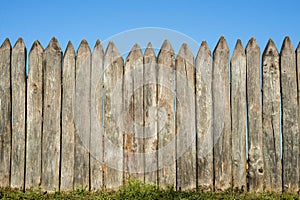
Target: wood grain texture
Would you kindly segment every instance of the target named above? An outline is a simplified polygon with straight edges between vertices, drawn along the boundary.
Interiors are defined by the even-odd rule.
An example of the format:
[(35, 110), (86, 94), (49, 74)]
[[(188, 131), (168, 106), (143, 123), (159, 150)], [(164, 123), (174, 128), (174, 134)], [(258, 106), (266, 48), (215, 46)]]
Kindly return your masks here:
[(11, 67), (11, 45), (9, 39), (5, 39), (3, 43), (0, 48), (0, 110), (1, 112), (0, 125), (0, 175), (1, 173), (0, 180), (0, 187), (10, 187), (10, 178), (11, 156), (11, 118), (12, 114), (11, 101), (11, 79), (10, 75)]
[(198, 52), (195, 63), (196, 65), (196, 117), (197, 143), (197, 171), (198, 175), (197, 184), (198, 188), (202, 190), (213, 190), (213, 182), (214, 176), (213, 171), (213, 148), (212, 125), (212, 85), (212, 59), (211, 52), (206, 42), (203, 41)]
[(158, 176), (158, 184), (163, 188), (170, 186), (176, 187), (176, 152), (175, 145), (176, 147), (175, 130), (174, 103), (175, 81), (175, 72), (174, 51), (171, 45), (168, 40), (165, 40), (162, 46), (158, 55), (158, 67), (157, 74), (158, 86), (157, 90), (158, 128), (158, 169), (159, 167)]
[(298, 158), (299, 154), (299, 142), (298, 111), (297, 88), (297, 81), (296, 58), (294, 48), (289, 37), (285, 37), (280, 54), (280, 72), (281, 90), (282, 112), (282, 154), (282, 170), (283, 174), (282, 178), (283, 184), (283, 190), (286, 192), (298, 192), (299, 172)]
[(12, 118), (12, 142), (11, 175), (11, 188), (24, 189), (25, 173), (25, 153), (26, 115), (26, 56), (27, 58), (25, 44), (21, 38), (19, 38), (12, 50), (11, 76), (12, 98), (12, 111), (13, 109)]
[(195, 89), (194, 66), (194, 57), (192, 53), (186, 43), (183, 43), (180, 49), (175, 61), (176, 67), (176, 134), (177, 138), (176, 143), (177, 172), (176, 170), (177, 180), (177, 185), (176, 183), (177, 190), (191, 190), (196, 189), (196, 137), (195, 118), (196, 120), (195, 111)]
[(91, 190), (100, 190), (103, 186), (103, 172), (102, 168), (103, 158), (103, 103), (102, 99), (103, 95), (103, 74), (104, 54), (101, 42), (97, 39), (92, 55), (91, 90), (91, 129), (90, 158), (90, 168)]
[(231, 127), (232, 135), (232, 159), (233, 181), (233, 187), (244, 190), (247, 189), (246, 174), (246, 159), (247, 161), (246, 152), (246, 96), (246, 57), (244, 49), (242, 45), (241, 40), (238, 40), (235, 47), (232, 57), (231, 62), (231, 117), (232, 129)]
[(247, 45), (246, 50), (247, 76), (247, 92), (248, 114), (248, 184), (250, 192), (259, 192), (263, 191), (264, 167), (263, 153), (262, 138), (262, 113), (261, 92), (260, 79), (261, 81), (260, 70), (261, 67), (260, 62), (260, 49), (255, 39), (251, 38)]
[(123, 66), (124, 64), (123, 59), (112, 41), (108, 45), (105, 55), (104, 62), (104, 164), (103, 168), (104, 174), (104, 184), (107, 189), (114, 190), (118, 189), (122, 185), (123, 181), (123, 146), (122, 119), (117, 121), (119, 115), (123, 115), (122, 106), (122, 93), (123, 71)]
[(273, 41), (270, 39), (263, 53), (262, 60), (263, 58), (263, 74), (262, 74), (263, 92), (263, 148), (265, 168), (264, 186), (266, 190), (271, 191), (282, 191), (282, 170), (280, 152), (280, 80), (279, 61), (279, 57), (278, 52)]
[(142, 52), (139, 46), (135, 44), (126, 59), (124, 66), (124, 83), (123, 81), (124, 95), (123, 103), (124, 111), (124, 129), (125, 133), (124, 138), (124, 176), (126, 182), (130, 179), (139, 179), (144, 181), (144, 159), (143, 150), (144, 146), (143, 131), (143, 92), (142, 88), (143, 84), (143, 57)]
[(75, 53), (74, 48), (71, 42), (68, 42), (68, 44), (64, 54), (63, 66), (62, 85), (62, 128), (61, 164), (61, 177), (60, 190), (65, 191), (69, 191), (74, 189), (73, 180), (74, 182), (74, 167), (75, 161), (74, 157), (75, 153), (74, 154), (75, 148), (75, 121), (74, 117), (75, 95)]
[[(297, 76), (297, 80), (298, 88), (297, 86), (298, 92), (297, 90), (298, 94), (298, 129), (300, 129), (300, 42), (299, 42), (297, 47), (296, 50), (296, 64)], [(298, 169), (299, 167), (298, 171), (299, 175), (300, 176), (300, 159), (298, 159)], [(299, 138), (299, 144), (300, 142), (300, 136), (298, 136)], [(300, 178), (299, 176), (299, 180)]]
[(229, 49), (226, 40), (222, 35), (214, 51), (213, 56), (214, 56), (213, 61), (213, 113), (214, 147), (214, 154), (215, 186), (215, 190), (225, 190), (231, 187), (232, 179), (232, 163), (231, 159), (232, 155), (231, 134), (230, 93), (229, 86)]
[(44, 50), (39, 41), (35, 41), (30, 50), (28, 63), (29, 63), (28, 77), (27, 88), (27, 119), (26, 152), (26, 167), (25, 188), (27, 189), (35, 187), (39, 187), (41, 183), (42, 170), (42, 136), (43, 114), (43, 54)]
[(144, 64), (144, 92), (143, 90), (144, 98), (144, 133), (145, 141), (144, 139), (145, 159), (145, 182), (152, 184), (157, 184), (157, 169), (158, 165), (157, 150), (157, 146), (158, 142), (157, 141), (157, 103), (156, 98), (157, 90), (156, 69), (157, 71), (156, 56), (154, 50), (151, 43), (149, 43), (145, 51), (143, 60)]
[(44, 52), (43, 64), (44, 70), (44, 80), (43, 117), (42, 149), (42, 181), (41, 186), (42, 190), (54, 191), (59, 189), (59, 181), (60, 159), (60, 144), (61, 128), (60, 124), (61, 108), (61, 81), (62, 59), (62, 52), (58, 42), (56, 38), (52, 38), (48, 46)]
[(89, 188), (89, 182), (90, 178), (89, 171), (89, 158), (90, 136), (91, 127), (90, 124), (90, 97), (90, 87), (91, 65), (91, 51), (88, 44), (86, 40), (82, 40), (78, 49), (76, 59), (76, 68), (75, 95), (75, 125), (76, 129), (75, 140), (75, 150), (74, 187), (83, 187), (87, 189)]

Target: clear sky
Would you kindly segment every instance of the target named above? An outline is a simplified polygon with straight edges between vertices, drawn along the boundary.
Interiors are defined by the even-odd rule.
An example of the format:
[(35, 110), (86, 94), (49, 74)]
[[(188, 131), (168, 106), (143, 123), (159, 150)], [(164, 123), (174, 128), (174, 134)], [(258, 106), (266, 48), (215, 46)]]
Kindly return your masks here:
[(97, 0), (74, 0), (70, 1), (62, 0), (38, 0), (22, 0), (18, 1), (14, 0), (1, 0), (0, 7), (0, 43), (8, 36), (13, 46), (18, 37), (22, 37), (25, 41), (28, 51), (35, 40), (39, 40), (45, 48), (52, 36), (57, 37), (64, 52), (67, 45), (68, 40), (71, 40), (76, 49), (83, 38), (86, 38), (92, 48), (97, 39), (106, 40), (114, 35), (127, 30), (145, 27), (160, 27), (178, 31), (188, 36), (200, 44), (202, 40), (206, 40), (212, 51), (213, 50), (220, 36), (224, 35), (228, 43), (232, 54), (236, 41), (239, 37), (245, 46), (252, 36), (256, 37), (262, 52), (269, 38), (273, 39), (279, 51), (280, 50), (282, 41), (286, 35), (290, 36), (295, 48), (300, 40), (300, 0), (284, 0), (279, 1), (273, 0), (224, 0), (216, 1), (212, 0), (176, 1), (163, 1), (153, 0), (147, 1), (139, 0), (115, 1), (109, 0), (103, 1)]

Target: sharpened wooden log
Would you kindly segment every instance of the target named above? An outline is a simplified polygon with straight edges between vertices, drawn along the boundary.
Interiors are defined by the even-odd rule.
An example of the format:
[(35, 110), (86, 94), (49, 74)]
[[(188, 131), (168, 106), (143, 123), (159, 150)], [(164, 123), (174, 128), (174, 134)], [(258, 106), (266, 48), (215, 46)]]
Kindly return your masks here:
[(232, 179), (232, 164), (231, 157), (232, 159), (231, 130), (231, 120), (230, 105), (229, 64), (229, 49), (226, 40), (222, 35), (214, 51), (213, 56), (214, 56), (213, 61), (213, 114), (214, 146), (214, 154), (215, 186), (215, 190), (221, 190), (223, 191), (231, 187)]
[(195, 94), (194, 61), (194, 57), (187, 44), (185, 42), (181, 47), (177, 56), (175, 64), (176, 64), (176, 134), (177, 142), (176, 146), (177, 170), (177, 185), (176, 183), (177, 190), (192, 190), (196, 188), (196, 137), (195, 118), (196, 120), (195, 111)]
[(277, 191), (277, 192), (282, 190), (282, 170), (280, 152), (280, 82), (279, 59), (279, 55), (274, 43), (271, 39), (270, 39), (263, 53), (262, 60), (263, 58), (263, 72), (262, 76), (263, 90), (263, 132), (263, 148), (265, 168), (264, 186), (267, 191)]
[(197, 138), (197, 165), (198, 181), (197, 185), (199, 189), (204, 190), (213, 190), (214, 171), (213, 166), (213, 148), (212, 125), (212, 111), (213, 106), (212, 99), (212, 59), (211, 52), (206, 42), (207, 41), (203, 41), (198, 52), (196, 59), (196, 116)]
[(42, 190), (51, 191), (59, 190), (59, 181), (60, 159), (61, 118), (61, 92), (62, 52), (58, 42), (56, 38), (52, 38), (48, 46), (44, 52), (43, 64), (44, 74), (44, 83), (43, 112), (43, 122), (42, 145), (42, 181), (41, 186)]
[(23, 39), (19, 38), (12, 50), (11, 76), (12, 98), (12, 111), (13, 109), (12, 118), (12, 155), (11, 160), (11, 188), (24, 189), (25, 173), (25, 154), (26, 120), (26, 57), (26, 48)]
[(241, 40), (238, 40), (235, 47), (232, 57), (231, 62), (231, 117), (232, 129), (231, 127), (232, 135), (232, 159), (233, 181), (233, 187), (242, 190), (247, 190), (246, 175), (246, 121), (247, 123), (246, 116), (246, 57), (244, 49), (242, 45)]
[(260, 82), (261, 78), (260, 71), (261, 67), (260, 60), (260, 49), (255, 39), (256, 38), (251, 38), (247, 45), (246, 49), (247, 69), (247, 92), (248, 114), (248, 183), (250, 192), (263, 192), (264, 164), (263, 155), (262, 136), (262, 114), (261, 93), (261, 89)]
[(9, 39), (5, 39), (3, 43), (0, 48), (0, 108), (1, 112), (0, 125), (0, 175), (1, 173), (0, 180), (0, 187), (9, 187), (10, 185), (11, 150), (11, 123), (12, 125), (11, 118), (12, 114), (11, 101), (11, 78), (10, 74), (11, 68), (11, 45)]
[(294, 49), (290, 39), (286, 37), (283, 43), (280, 54), (280, 68), (281, 90), (282, 112), (282, 154), (282, 161), (283, 165), (282, 166), (283, 174), (282, 178), (283, 184), (283, 191), (288, 192), (298, 192), (299, 173), (298, 169), (299, 155), (299, 142), (298, 111), (297, 83), (296, 58)]

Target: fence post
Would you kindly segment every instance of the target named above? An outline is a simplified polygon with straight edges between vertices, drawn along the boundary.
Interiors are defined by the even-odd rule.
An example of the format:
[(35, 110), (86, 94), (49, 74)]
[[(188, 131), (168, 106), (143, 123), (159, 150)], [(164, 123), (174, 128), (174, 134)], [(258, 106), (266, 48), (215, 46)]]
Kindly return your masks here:
[(10, 187), (10, 182), (11, 152), (11, 113), (12, 115), (11, 108), (11, 79), (10, 75), (11, 67), (11, 45), (9, 39), (5, 39), (3, 43), (0, 48), (0, 106), (1, 113), (0, 124), (0, 164), (0, 187)]
[(90, 155), (90, 168), (91, 190), (98, 190), (102, 188), (103, 184), (103, 172), (102, 168), (103, 156), (103, 113), (103, 103), (102, 99), (103, 95), (102, 96), (103, 88), (103, 68), (104, 54), (101, 42), (97, 40), (92, 54), (91, 85), (91, 132)]
[(280, 54), (280, 74), (281, 88), (282, 110), (282, 148), (283, 156), (282, 154), (283, 184), (283, 190), (287, 192), (298, 192), (299, 172), (298, 165), (299, 147), (299, 143), (298, 112), (297, 91), (296, 58), (294, 49), (289, 37), (285, 37)]
[(150, 42), (145, 51), (143, 61), (144, 67), (143, 71), (144, 75), (143, 93), (144, 97), (143, 96), (144, 106), (144, 129), (145, 141), (144, 145), (145, 153), (145, 183), (157, 184), (157, 169), (158, 165), (157, 150), (157, 143), (158, 145), (157, 136), (157, 103), (156, 99), (157, 91), (156, 69), (157, 71), (156, 56)]
[(265, 182), (265, 189), (271, 191), (282, 191), (282, 177), (281, 179), (282, 172), (280, 150), (280, 82), (279, 59), (279, 55), (274, 43), (271, 39), (270, 39), (263, 53), (262, 59), (263, 65), (263, 72), (262, 76), (263, 88), (263, 139), (265, 171), (264, 184)]
[(124, 112), (124, 135), (124, 176), (126, 182), (130, 178), (144, 180), (144, 170), (143, 139), (143, 92), (140, 87), (143, 85), (143, 57), (142, 52), (139, 46), (135, 44), (129, 53), (126, 59), (124, 66), (124, 86), (123, 84), (124, 92), (123, 106)]
[(181, 47), (175, 61), (176, 67), (176, 143), (177, 173), (177, 185), (176, 183), (177, 190), (191, 190), (196, 188), (196, 148), (195, 107), (195, 94), (194, 61), (194, 57), (188, 46), (184, 43)]
[(104, 175), (104, 184), (107, 189), (114, 190), (118, 189), (122, 185), (123, 181), (123, 136), (122, 130), (120, 126), (123, 122), (121, 117), (121, 121), (117, 121), (118, 117), (123, 114), (122, 106), (123, 98), (122, 94), (123, 70), (123, 66), (124, 64), (123, 59), (113, 42), (109, 42), (105, 55), (104, 60), (104, 162), (105, 162), (103, 167)]
[(41, 184), (42, 168), (41, 164), (42, 160), (42, 135), (43, 113), (43, 54), (44, 50), (39, 41), (35, 41), (30, 50), (29, 55), (29, 63), (27, 89), (27, 116), (26, 147), (26, 167), (25, 188), (28, 189), (33, 187), (37, 187)]
[(63, 66), (62, 87), (62, 128), (61, 164), (61, 179), (60, 190), (65, 191), (74, 189), (73, 181), (74, 181), (74, 167), (75, 135), (74, 105), (75, 103), (75, 53), (74, 48), (71, 42), (68, 42), (68, 44), (64, 54)]
[(26, 64), (26, 48), (23, 39), (19, 38), (12, 50), (11, 76), (12, 98), (12, 107), (13, 111), (12, 116), (12, 147), (11, 170), (11, 187), (13, 188), (24, 189), (25, 173), (25, 137), (26, 131), (25, 127), (26, 123)]
[(175, 74), (174, 51), (169, 41), (165, 40), (162, 46), (158, 55), (158, 59), (157, 82), (158, 86), (157, 90), (158, 126), (158, 165), (159, 169), (158, 174), (158, 184), (163, 188), (170, 186), (176, 187), (176, 151), (175, 147), (176, 143), (175, 136), (175, 130), (174, 107), (174, 101), (175, 83), (174, 85)]
[(235, 47), (232, 57), (231, 62), (231, 115), (232, 129), (231, 127), (232, 135), (232, 157), (233, 183), (233, 187), (238, 189), (247, 190), (246, 175), (246, 121), (247, 123), (246, 116), (246, 57), (244, 49), (242, 45), (241, 40), (238, 40)]
[(82, 40), (78, 49), (76, 57), (76, 71), (75, 78), (76, 76), (75, 85), (75, 128), (76, 132), (75, 137), (75, 154), (74, 183), (74, 187), (88, 187), (85, 189), (89, 189), (89, 178), (90, 180), (89, 171), (89, 158), (90, 136), (90, 90), (91, 56), (91, 52), (88, 44), (86, 40)]
[(262, 114), (261, 93), (261, 89), (260, 82), (261, 78), (260, 71), (261, 67), (260, 62), (260, 49), (255, 39), (256, 38), (251, 38), (247, 45), (246, 49), (247, 69), (247, 93), (248, 115), (248, 184), (250, 192), (263, 192), (264, 164), (263, 157), (262, 134)]
[(61, 123), (60, 119), (61, 115), (61, 81), (62, 59), (62, 52), (58, 42), (56, 38), (52, 38), (47, 48), (45, 49), (43, 61), (44, 75), (44, 87), (43, 110), (43, 122), (42, 145), (42, 180), (41, 187), (43, 190), (50, 191), (59, 190), (59, 181), (60, 159), (60, 147), (61, 127)]
[(207, 41), (203, 41), (198, 52), (195, 63), (196, 65), (196, 115), (197, 141), (197, 170), (198, 176), (197, 185), (199, 189), (206, 190), (213, 190), (213, 182), (214, 176), (213, 171), (213, 148), (212, 125), (212, 104), (213, 106), (212, 97), (212, 57), (211, 52), (206, 42)]
[(215, 182), (215, 190), (225, 190), (231, 187), (232, 179), (232, 163), (231, 159), (232, 155), (231, 137), (231, 123), (230, 110), (229, 67), (229, 49), (226, 41), (223, 35), (218, 42), (213, 54), (213, 114), (214, 146), (214, 164), (215, 176), (214, 174)]

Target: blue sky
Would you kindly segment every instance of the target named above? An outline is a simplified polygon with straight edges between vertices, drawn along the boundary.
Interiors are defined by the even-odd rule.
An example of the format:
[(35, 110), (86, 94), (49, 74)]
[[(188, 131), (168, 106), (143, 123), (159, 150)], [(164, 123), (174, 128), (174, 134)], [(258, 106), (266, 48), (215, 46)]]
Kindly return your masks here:
[(295, 48), (300, 40), (300, 0), (273, 1), (269, 0), (239, 0), (232, 1), (228, 0), (216, 1), (211, 0), (201, 1), (159, 1), (157, 0), (145, 1), (130, 0), (126, 1), (88, 1), (79, 0), (68, 1), (64, 0), (40, 1), (34, 0), (30, 1), (2, 0), (0, 4), (0, 43), (8, 36), (13, 46), (18, 37), (22, 37), (25, 41), (28, 51), (33, 42), (38, 39), (45, 48), (52, 36), (57, 37), (64, 52), (67, 45), (68, 40), (71, 40), (76, 49), (83, 38), (86, 38), (92, 48), (97, 39), (106, 40), (114, 35), (127, 30), (145, 27), (160, 27), (178, 31), (188, 36), (200, 44), (202, 40), (206, 40), (212, 50), (213, 50), (220, 36), (224, 35), (228, 43), (232, 54), (236, 40), (240, 38), (245, 46), (252, 36), (256, 37), (262, 52), (269, 38), (274, 40), (278, 50), (280, 50), (282, 41), (286, 35), (290, 36)]

